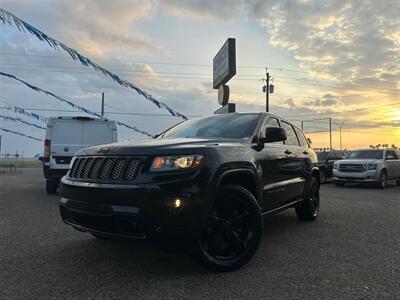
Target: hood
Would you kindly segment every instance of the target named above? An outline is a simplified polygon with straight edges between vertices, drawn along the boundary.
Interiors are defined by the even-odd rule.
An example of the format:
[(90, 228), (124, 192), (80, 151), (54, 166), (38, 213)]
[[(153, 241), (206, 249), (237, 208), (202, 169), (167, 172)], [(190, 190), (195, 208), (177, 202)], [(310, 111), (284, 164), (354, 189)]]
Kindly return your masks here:
[(346, 159), (336, 162), (339, 164), (359, 164), (361, 165), (373, 163), (377, 163), (382, 162), (382, 159)]
[(161, 154), (165, 153), (168, 154), (178, 151), (178, 154), (187, 151), (202, 150), (200, 149), (228, 146), (237, 146), (242, 144), (244, 140), (232, 139), (198, 139), (190, 138), (168, 139), (159, 138), (157, 139), (145, 140), (137, 142), (133, 142), (115, 143), (86, 148), (78, 152), (77, 155), (138, 155)]

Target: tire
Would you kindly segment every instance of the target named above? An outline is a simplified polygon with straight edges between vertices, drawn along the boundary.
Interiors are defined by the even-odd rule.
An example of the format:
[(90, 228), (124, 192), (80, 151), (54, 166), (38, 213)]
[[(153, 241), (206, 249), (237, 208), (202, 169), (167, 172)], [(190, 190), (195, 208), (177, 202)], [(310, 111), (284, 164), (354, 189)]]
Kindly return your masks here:
[(203, 223), (202, 229), (196, 242), (193, 255), (194, 260), (206, 268), (221, 272), (233, 271), (245, 265), (255, 254), (260, 242), (263, 224), (261, 210), (254, 196), (246, 189), (238, 185), (224, 185), (219, 189), (214, 206)]
[(56, 194), (58, 186), (58, 182), (54, 180), (46, 180), (46, 190), (47, 194), (51, 195)]
[(319, 212), (320, 205), (319, 192), (319, 185), (317, 179), (313, 176), (311, 179), (306, 191), (305, 190), (305, 195), (303, 201), (301, 205), (295, 208), (297, 216), (300, 221), (313, 221), (317, 219)]
[(327, 181), (327, 175), (325, 170), (323, 169), (321, 169), (320, 172), (320, 183), (323, 184), (321, 183), (326, 183)]
[(335, 185), (339, 187), (343, 187), (345, 184), (345, 182), (342, 182), (338, 181), (340, 182), (335, 182)]
[(387, 175), (385, 170), (381, 171), (379, 182), (377, 183), (377, 187), (381, 189), (384, 189), (387, 185)]

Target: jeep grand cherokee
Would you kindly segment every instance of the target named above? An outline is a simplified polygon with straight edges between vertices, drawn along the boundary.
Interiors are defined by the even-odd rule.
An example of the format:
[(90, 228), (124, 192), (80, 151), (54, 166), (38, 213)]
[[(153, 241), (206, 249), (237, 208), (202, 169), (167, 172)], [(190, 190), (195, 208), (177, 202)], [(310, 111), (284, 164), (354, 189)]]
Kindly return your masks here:
[(239, 268), (250, 260), (258, 248), (263, 228), (262, 216), (294, 207), (300, 221), (312, 221), (317, 218), (319, 210), (319, 173), (316, 155), (311, 148), (302, 132), (286, 120), (267, 113), (235, 113), (193, 119), (181, 123), (161, 134), (155, 139), (136, 143), (114, 144), (92, 147), (80, 151), (72, 161), (69, 173), (62, 179), (60, 207), (62, 219), (74, 228), (104, 239), (115, 238), (163, 239), (171, 242), (179, 238), (190, 244), (195, 260), (206, 267), (220, 271), (227, 271)]

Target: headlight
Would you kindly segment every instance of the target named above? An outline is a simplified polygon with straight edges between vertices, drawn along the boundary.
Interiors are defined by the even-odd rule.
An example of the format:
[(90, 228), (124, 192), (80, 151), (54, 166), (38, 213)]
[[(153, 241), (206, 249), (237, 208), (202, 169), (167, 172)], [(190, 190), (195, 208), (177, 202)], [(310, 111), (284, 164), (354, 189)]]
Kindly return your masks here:
[(333, 169), (337, 169), (338, 168), (338, 164), (336, 163), (333, 164)]
[(154, 158), (151, 166), (150, 171), (167, 171), (180, 170), (197, 169), (200, 167), (203, 156), (201, 155), (176, 155), (174, 156), (159, 156)]
[(367, 165), (367, 169), (370, 170), (376, 170), (377, 168), (377, 163), (371, 163)]

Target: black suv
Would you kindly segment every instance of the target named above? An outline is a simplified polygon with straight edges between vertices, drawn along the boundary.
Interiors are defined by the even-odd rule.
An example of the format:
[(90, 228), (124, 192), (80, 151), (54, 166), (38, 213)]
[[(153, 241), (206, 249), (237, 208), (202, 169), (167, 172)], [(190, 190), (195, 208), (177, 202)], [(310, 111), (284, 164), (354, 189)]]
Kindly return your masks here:
[(163, 240), (170, 244), (179, 241), (191, 246), (194, 258), (202, 265), (220, 271), (228, 271), (238, 268), (248, 262), (258, 249), (263, 227), (262, 216), (290, 208), (295, 208), (298, 218), (303, 221), (314, 221), (319, 213), (319, 173), (316, 156), (301, 130), (281, 118), (265, 113), (233, 113), (188, 120), (173, 127), (152, 140), (135, 143), (102, 145), (81, 150), (72, 161), (69, 173), (62, 179), (60, 207), (62, 219), (74, 228), (102, 239), (117, 238), (131, 238)]
[(347, 155), (342, 151), (333, 150), (331, 151), (318, 151), (316, 152), (318, 161), (318, 164), (320, 172), (320, 183), (326, 183), (328, 179), (332, 177), (333, 173), (333, 165), (335, 161), (344, 159)]

